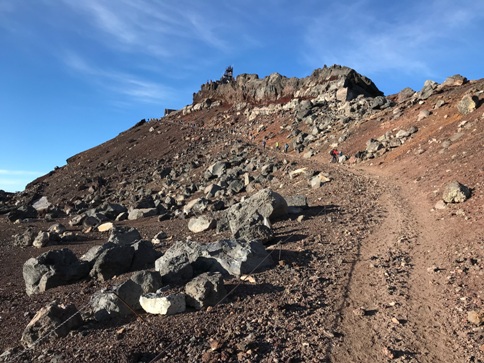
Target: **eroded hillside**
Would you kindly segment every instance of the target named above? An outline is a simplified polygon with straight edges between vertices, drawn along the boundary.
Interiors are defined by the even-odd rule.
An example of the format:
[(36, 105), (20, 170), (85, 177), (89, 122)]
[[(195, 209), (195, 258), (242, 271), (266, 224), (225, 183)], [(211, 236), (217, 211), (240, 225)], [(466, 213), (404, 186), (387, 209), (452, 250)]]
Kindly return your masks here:
[[(370, 80), (347, 67), (326, 67), (301, 80), (274, 74), (260, 80), (257, 75), (239, 75), (203, 85), (191, 104), (158, 120), (139, 123), (110, 141), (67, 159), (67, 164), (32, 182), (22, 194), (1, 194), (2, 258), (1, 320), (6, 333), (0, 340), (5, 359), (15, 361), (108, 361), (297, 362), (320, 361), (343, 362), (483, 362), (484, 349), (482, 287), (484, 213), (483, 174), (484, 114), (482, 110), (484, 80), (470, 81), (461, 76), (451, 76), (443, 84), (427, 81), (419, 92), (407, 89), (386, 98)], [(225, 239), (261, 240), (272, 265), (239, 274), (225, 274), (224, 279), (227, 295), (213, 306), (168, 316), (112, 310), (102, 316), (92, 298), (123, 284), (139, 267), (108, 275), (94, 258), (90, 274), (79, 279), (36, 284), (27, 297), (24, 262), (45, 252), (69, 248), (79, 258), (92, 247), (104, 245), (116, 228), (133, 226), (150, 246), (147, 250), (159, 259), (177, 243), (192, 241), (205, 245)], [(23, 330), (39, 309), (54, 299), (65, 304), (76, 304), (84, 321), (65, 337), (44, 339), (31, 346), (20, 342)], [(244, 202), (266, 188), (285, 198), (288, 209), (276, 218), (265, 214), (265, 207), (237, 216)], [(470, 197), (462, 203), (446, 203), (441, 200), (447, 184), (454, 179), (470, 189)], [(163, 294), (180, 293), (185, 287), (180, 281), (164, 285)], [(335, 148), (343, 153), (333, 165), (329, 151)], [(49, 232), (55, 222), (64, 225), (65, 232)], [(145, 267), (159, 275), (161, 267), (150, 262)], [(104, 233), (98, 227), (112, 223)], [(196, 271), (201, 265), (190, 261)]]

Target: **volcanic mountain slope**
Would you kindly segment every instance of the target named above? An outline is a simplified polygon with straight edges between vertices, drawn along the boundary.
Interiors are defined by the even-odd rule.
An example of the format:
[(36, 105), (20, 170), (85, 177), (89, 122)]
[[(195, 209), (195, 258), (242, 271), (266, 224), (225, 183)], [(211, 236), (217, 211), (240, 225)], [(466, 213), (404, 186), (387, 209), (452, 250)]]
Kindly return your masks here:
[[(157, 120), (139, 123), (108, 142), (69, 158), (66, 165), (31, 183), (22, 194), (1, 194), (2, 211), (11, 213), (1, 216), (2, 282), (0, 292), (2, 332), (0, 340), (5, 359), (13, 361), (111, 361), (298, 362), (484, 362), (482, 281), (484, 230), (483, 176), (484, 124), (482, 106), (484, 80), (468, 81), (462, 76), (452, 76), (442, 84), (428, 81), (419, 92), (407, 89), (386, 98), (370, 80), (347, 67), (335, 66), (317, 70), (305, 79), (289, 79), (277, 74), (261, 79), (252, 74), (205, 84), (194, 96), (193, 104)], [(224, 279), (230, 295), (216, 307), (164, 317), (143, 313), (107, 322), (95, 322), (86, 310), (95, 291), (124, 282), (130, 274), (120, 275), (109, 281), (84, 280), (27, 297), (22, 276), (23, 262), (48, 250), (68, 248), (80, 256), (92, 246), (104, 243), (108, 236), (89, 226), (68, 225), (78, 214), (113, 202), (133, 209), (149, 196), (167, 212), (162, 215), (114, 223), (137, 228), (147, 241), (162, 229), (169, 237), (156, 248), (162, 253), (175, 242), (190, 239), (206, 243), (227, 237), (226, 232), (191, 232), (183, 208), (196, 198), (206, 196), (205, 188), (215, 181), (225, 190), (208, 201), (213, 210), (228, 207), (266, 186), (285, 196), (306, 195), (309, 208), (272, 222), (275, 238), (267, 247), (276, 266), (253, 274), (253, 280)], [(39, 309), (54, 299), (83, 309), (84, 325), (63, 338), (46, 338), (27, 350), (19, 344), (23, 329)], [(55, 222), (62, 222), (76, 238), (40, 248), (14, 246), (14, 237), (29, 228), (36, 232), (46, 229)], [(463, 203), (447, 204), (441, 202), (445, 186), (454, 179), (471, 188), (472, 196)], [(45, 196), (51, 205), (46, 211), (27, 217), (20, 211)], [(207, 172), (215, 162), (229, 162), (229, 170), (219, 178)], [(343, 152), (342, 163), (331, 164), (328, 152), (335, 147)], [(311, 183), (320, 172), (330, 180), (321, 186)], [(240, 190), (231, 187), (236, 180), (250, 181)], [(282, 151), (287, 142), (288, 154)]]

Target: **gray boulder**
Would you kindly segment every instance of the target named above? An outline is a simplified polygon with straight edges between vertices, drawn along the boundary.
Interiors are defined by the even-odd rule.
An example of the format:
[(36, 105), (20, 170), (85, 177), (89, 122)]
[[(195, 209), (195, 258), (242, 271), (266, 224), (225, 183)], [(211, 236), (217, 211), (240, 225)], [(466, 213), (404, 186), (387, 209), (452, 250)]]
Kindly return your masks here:
[(398, 103), (402, 103), (407, 101), (411, 99), (415, 95), (415, 91), (413, 89), (406, 87), (408, 88), (405, 88), (401, 91), (398, 94), (397, 101)]
[(36, 237), (35, 231), (32, 227), (28, 227), (23, 233), (14, 235), (14, 240), (13, 242), (15, 246), (21, 247), (25, 247), (32, 246), (33, 243)]
[(44, 247), (50, 244), (51, 244), (50, 234), (49, 233), (44, 231), (40, 231), (35, 238), (32, 244), (34, 247), (39, 248)]
[(217, 177), (221, 177), (225, 172), (229, 166), (230, 166), (228, 162), (222, 161), (218, 161), (210, 166), (207, 170), (212, 176)]
[(372, 139), (370, 139), (367, 143), (366, 148), (366, 152), (370, 153), (374, 153), (381, 149), (383, 147), (382, 143), (376, 140)]
[(277, 218), (287, 215), (287, 203), (281, 195), (269, 189), (263, 189), (245, 200), (234, 205), (228, 209), (220, 213), (217, 220), (217, 230), (220, 231), (230, 228), (230, 229), (234, 235), (237, 231), (248, 224), (247, 221), (250, 221), (253, 216), (257, 214), (267, 218), (272, 221)]
[(55, 337), (65, 337), (71, 330), (79, 328), (83, 324), (83, 320), (78, 310), (73, 304), (65, 306), (60, 305), (55, 301), (40, 309), (26, 327), (22, 334), (21, 343), (26, 347), (30, 347), (40, 338), (52, 331)]
[(466, 115), (472, 112), (478, 108), (479, 104), (479, 99), (477, 96), (469, 95), (465, 95), (459, 102), (457, 105), (458, 112), (462, 114), (462, 115)]
[(104, 205), (102, 209), (101, 210), (104, 215), (111, 220), (115, 220), (121, 213), (127, 212), (127, 208), (119, 204), (111, 203), (107, 203), (109, 204)]
[(249, 241), (258, 241), (264, 244), (268, 243), (274, 239), (274, 233), (272, 228), (262, 223), (260, 223), (253, 225), (248, 225), (244, 226), (235, 233), (234, 238)]
[(94, 265), (96, 259), (106, 250), (110, 248), (112, 248), (116, 246), (117, 245), (111, 242), (108, 242), (104, 244), (103, 245), (91, 247), (85, 254), (80, 257), (80, 260), (83, 261), (88, 262), (91, 267)]
[(158, 244), (162, 243), (162, 241), (168, 238), (167, 232), (161, 231), (155, 235), (151, 241), (154, 244)]
[(320, 187), (326, 183), (331, 181), (332, 180), (322, 173), (319, 173), (311, 178), (309, 182), (311, 188), (316, 189)]
[(262, 243), (255, 241), (233, 240), (222, 240), (204, 245), (201, 258), (207, 262), (211, 262), (209, 271), (218, 271), (225, 275), (239, 276), (242, 274), (247, 274), (265, 269), (274, 265), (270, 254), (267, 252)]
[(145, 208), (143, 209), (134, 209), (129, 212), (128, 216), (128, 220), (136, 220), (142, 218), (158, 215), (158, 209), (156, 208)]
[(116, 289), (117, 297), (121, 299), (121, 303), (128, 305), (128, 308), (135, 310), (141, 309), (141, 305), (139, 303), (139, 299), (143, 292), (142, 287), (131, 279), (130, 279), (118, 285)]
[(189, 281), (193, 276), (193, 268), (192, 264), (200, 257), (202, 246), (196, 242), (188, 241), (185, 242), (177, 241), (165, 252), (165, 254), (155, 261), (155, 270), (159, 272), (165, 283), (179, 283)]
[(184, 214), (189, 215), (198, 214), (203, 212), (206, 210), (209, 203), (207, 199), (203, 198), (197, 198), (189, 202), (184, 206), (183, 211)]
[(459, 203), (463, 202), (471, 196), (471, 192), (469, 188), (455, 180), (446, 185), (443, 193), (443, 197), (444, 202), (449, 203)]
[(131, 280), (141, 287), (141, 290), (143, 294), (154, 292), (161, 288), (163, 284), (161, 275), (157, 272), (153, 272), (145, 270), (134, 273), (131, 277)]
[(132, 311), (122, 302), (114, 292), (104, 291), (99, 291), (93, 295), (90, 301), (90, 309), (91, 313), (96, 321), (108, 321), (113, 319), (117, 319), (121, 317), (125, 317), (131, 315)]
[(74, 253), (70, 249), (66, 249), (48, 251), (35, 258), (31, 258), (24, 263), (23, 268), (23, 275), (26, 287), (26, 292), (29, 296), (35, 293), (43, 292), (48, 289), (67, 284), (77, 281), (87, 276), (89, 272), (89, 264), (83, 261), (79, 261)]
[(33, 208), (38, 212), (46, 212), (52, 204), (49, 202), (47, 197), (46, 196), (42, 196), (42, 197), (35, 201), (32, 205)]
[(14, 222), (18, 220), (21, 220), (31, 218), (36, 218), (37, 216), (37, 211), (32, 206), (28, 205), (24, 205), (19, 207), (11, 212), (7, 213), (7, 218), (10, 222)]
[(185, 285), (186, 305), (190, 306), (198, 310), (208, 306), (213, 306), (222, 301), (225, 297), (227, 293), (224, 284), (222, 275), (219, 273), (205, 273), (196, 277)]
[(110, 279), (113, 277), (130, 271), (132, 262), (134, 255), (134, 249), (130, 246), (123, 245), (121, 246), (117, 246), (103, 250), (95, 262), (90, 272), (90, 276), (99, 280), (100, 281), (105, 281)]
[(235, 194), (242, 192), (245, 188), (245, 185), (243, 181), (239, 179), (236, 179), (229, 183), (228, 188), (228, 190), (232, 191)]
[(435, 93), (439, 85), (437, 82), (430, 80), (426, 80), (423, 87), (419, 93), (419, 97), (420, 99), (425, 100)]
[(134, 274), (130, 279), (115, 287), (114, 291), (101, 291), (97, 293), (92, 297), (90, 302), (91, 308), (91, 312), (97, 321), (106, 321), (131, 315), (134, 311), (141, 309), (140, 298), (143, 294), (153, 293), (162, 287), (162, 281), (159, 273), (147, 271), (141, 271)]
[(115, 244), (122, 245), (129, 245), (133, 243), (138, 240), (141, 240), (142, 238), (139, 232), (136, 228), (132, 227), (123, 226), (119, 226), (113, 229), (112, 229), (109, 237), (108, 242), (111, 242)]
[(59, 235), (60, 235), (66, 231), (66, 227), (62, 224), (60, 223), (56, 223), (52, 225), (51, 225), (48, 230), (49, 233), (53, 233)]
[(132, 247), (134, 251), (134, 254), (130, 268), (130, 271), (134, 271), (143, 269), (152, 268), (155, 261), (158, 257), (160, 257), (158, 252), (154, 248), (153, 244), (149, 241), (145, 240), (140, 240), (140, 241), (133, 243)]
[(137, 200), (136, 202), (133, 206), (133, 209), (148, 209), (155, 208), (155, 204), (152, 196), (150, 195), (146, 195)]
[(261, 242), (257, 241), (233, 240), (223, 240), (206, 244), (202, 244), (192, 241), (188, 241), (184, 242), (178, 241), (166, 251), (166, 253), (155, 262), (155, 270), (160, 272), (164, 283), (178, 283), (187, 282), (195, 276), (205, 272), (220, 272), (225, 275), (231, 275), (235, 276), (265, 269), (273, 265), (273, 261), (270, 255), (266, 250)]

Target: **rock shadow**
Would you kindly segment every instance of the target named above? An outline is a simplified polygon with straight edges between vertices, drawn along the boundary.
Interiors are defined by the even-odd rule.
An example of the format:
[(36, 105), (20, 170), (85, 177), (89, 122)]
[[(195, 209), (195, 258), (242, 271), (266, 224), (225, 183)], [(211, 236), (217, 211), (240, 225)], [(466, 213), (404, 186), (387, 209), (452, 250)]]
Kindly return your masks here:
[(271, 250), (272, 257), (274, 261), (284, 261), (284, 263), (289, 265), (294, 264), (301, 266), (307, 266), (311, 262), (313, 258), (313, 254), (310, 250), (296, 251), (280, 249), (276, 249)]
[(323, 215), (333, 214), (337, 213), (338, 214), (342, 213), (343, 211), (341, 207), (337, 205), (329, 204), (331, 205), (316, 206), (310, 207), (304, 210), (301, 214), (302, 214), (309, 218), (311, 217), (315, 217)]
[(252, 296), (266, 294), (272, 294), (284, 291), (284, 287), (275, 285), (269, 283), (265, 283), (247, 284), (226, 284), (225, 287), (229, 295), (227, 300), (234, 300), (242, 299), (248, 296)]

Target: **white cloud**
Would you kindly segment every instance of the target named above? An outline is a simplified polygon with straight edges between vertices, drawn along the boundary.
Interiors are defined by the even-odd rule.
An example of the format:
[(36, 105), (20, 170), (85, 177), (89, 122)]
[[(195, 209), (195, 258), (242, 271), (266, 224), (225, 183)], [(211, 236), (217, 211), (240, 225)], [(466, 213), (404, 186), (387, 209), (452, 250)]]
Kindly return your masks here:
[(88, 77), (89, 81), (93, 82), (97, 85), (110, 91), (134, 98), (133, 100), (148, 103), (158, 103), (163, 100), (170, 99), (173, 97), (173, 90), (160, 84), (145, 80), (128, 73), (106, 70), (91, 65), (85, 60), (77, 54), (71, 51), (66, 51), (62, 57), (65, 64), (73, 70), (80, 73), (84, 77)]
[(413, 2), (409, 7), (397, 3), (394, 8), (387, 6), (387, 12), (374, 8), (375, 2), (364, 0), (331, 7), (311, 21), (306, 29), (304, 59), (313, 67), (319, 67), (324, 63), (330, 65), (334, 63), (346, 65), (365, 72), (376, 72), (395, 71), (407, 73), (421, 73), (432, 74), (432, 61), (438, 56), (448, 56), (449, 47), (451, 40), (460, 41), (461, 32), (472, 25), (472, 23), (484, 17), (484, 2), (470, 2), (465, 5), (452, 1)]
[[(188, 49), (198, 48), (202, 45), (223, 51), (230, 47), (229, 36), (234, 27), (234, 22), (225, 17), (221, 17), (216, 6), (210, 6), (204, 3), (179, 1), (175, 4), (168, 2), (134, 1), (119, 0), (115, 2), (109, 1), (88, 0), (80, 1), (64, 0), (65, 4), (80, 15), (80, 20), (90, 28), (95, 40), (106, 46), (130, 53), (146, 54), (162, 58), (173, 58), (179, 56), (188, 56)], [(212, 13), (214, 8), (218, 14)]]

